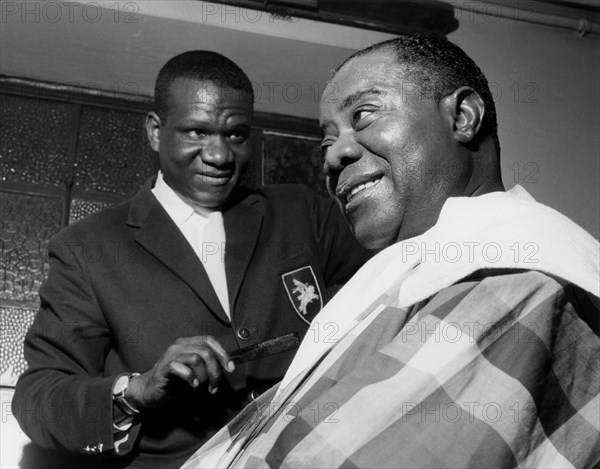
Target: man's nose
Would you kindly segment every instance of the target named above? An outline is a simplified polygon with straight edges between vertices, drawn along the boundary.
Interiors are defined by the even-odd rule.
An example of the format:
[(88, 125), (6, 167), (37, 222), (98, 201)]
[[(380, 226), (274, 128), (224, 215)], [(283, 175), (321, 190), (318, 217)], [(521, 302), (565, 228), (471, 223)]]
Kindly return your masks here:
[(349, 165), (358, 160), (362, 157), (363, 147), (351, 136), (340, 135), (334, 144), (330, 146), (325, 155), (324, 170), (327, 176), (334, 176), (343, 170), (345, 166)]
[(215, 135), (210, 137), (205, 143), (202, 149), (202, 160), (206, 163), (216, 166), (220, 166), (228, 164), (232, 162), (232, 154), (227, 137)]

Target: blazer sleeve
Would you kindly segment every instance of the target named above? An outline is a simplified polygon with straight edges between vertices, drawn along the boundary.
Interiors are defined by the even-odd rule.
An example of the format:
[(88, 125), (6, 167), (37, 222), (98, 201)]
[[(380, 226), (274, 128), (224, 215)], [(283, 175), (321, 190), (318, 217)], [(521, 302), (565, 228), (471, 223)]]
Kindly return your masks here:
[[(34, 443), (46, 448), (61, 449), (76, 453), (99, 454), (114, 449), (112, 387), (117, 376), (104, 376), (104, 362), (111, 343), (110, 331), (78, 255), (77, 249), (68, 243), (52, 241), (49, 247), (50, 270), (47, 279), (40, 290), (41, 306), (32, 326), (26, 335), (24, 350), (28, 368), (18, 381), (13, 402), (13, 411), (21, 427)], [(138, 429), (131, 428), (130, 439), (137, 437)]]
[(316, 240), (317, 239), (320, 251), (321, 266), (327, 288), (343, 284), (351, 278), (354, 274), (374, 253), (362, 247), (355, 238), (339, 209), (332, 200), (312, 193), (311, 208)]

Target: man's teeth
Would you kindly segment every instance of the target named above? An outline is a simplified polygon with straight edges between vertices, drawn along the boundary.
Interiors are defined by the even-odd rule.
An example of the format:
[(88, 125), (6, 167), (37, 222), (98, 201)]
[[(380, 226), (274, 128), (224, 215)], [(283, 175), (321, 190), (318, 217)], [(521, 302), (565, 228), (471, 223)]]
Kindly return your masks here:
[(365, 183), (362, 183), (353, 188), (347, 198), (347, 200), (349, 203), (353, 197), (357, 194), (362, 191), (379, 183), (380, 179), (378, 179), (374, 181), (369, 181)]

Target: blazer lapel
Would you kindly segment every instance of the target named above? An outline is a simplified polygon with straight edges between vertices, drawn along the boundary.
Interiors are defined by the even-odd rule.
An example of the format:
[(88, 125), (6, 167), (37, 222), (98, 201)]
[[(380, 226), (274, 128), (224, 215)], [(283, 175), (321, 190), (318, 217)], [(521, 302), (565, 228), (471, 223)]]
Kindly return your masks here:
[(138, 226), (139, 230), (136, 236), (136, 241), (158, 260), (183, 280), (218, 318), (225, 322), (230, 322), (221, 304), (202, 264), (181, 232), (163, 208), (156, 200), (147, 186), (132, 201), (128, 222), (129, 226)]
[(260, 234), (264, 216), (261, 200), (256, 195), (251, 195), (224, 212), (224, 221), (226, 237), (225, 267), (230, 303), (230, 310), (233, 314), (238, 295), (251, 259), (255, 252), (255, 248)]

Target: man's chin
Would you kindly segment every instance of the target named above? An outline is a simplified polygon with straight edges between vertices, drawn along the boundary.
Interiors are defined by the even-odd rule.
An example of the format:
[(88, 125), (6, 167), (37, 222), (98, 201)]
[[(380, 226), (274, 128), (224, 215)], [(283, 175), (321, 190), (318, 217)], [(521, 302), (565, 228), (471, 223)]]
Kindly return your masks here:
[(228, 188), (228, 190), (220, 191), (215, 191), (198, 193), (194, 193), (189, 199), (193, 204), (203, 208), (212, 209), (218, 209), (223, 206), (230, 197), (232, 192), (232, 188)]
[(379, 251), (384, 249), (393, 244), (388, 236), (385, 236), (385, 234), (373, 229), (375, 225), (367, 227), (353, 227), (353, 232), (360, 245), (366, 249), (374, 251)]

